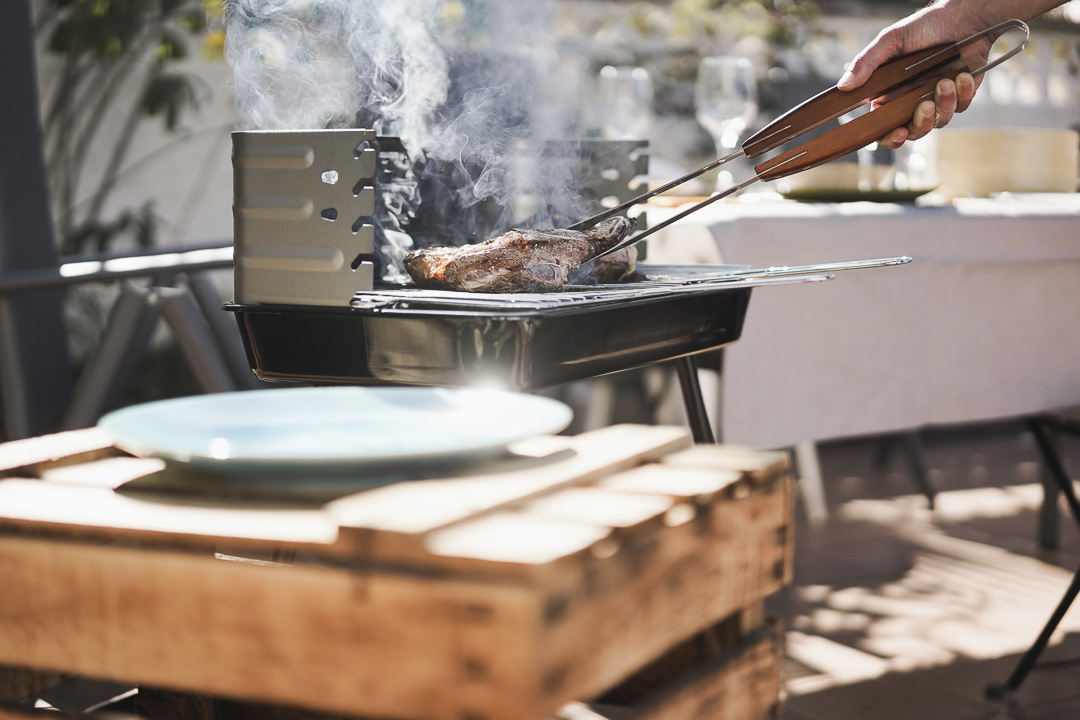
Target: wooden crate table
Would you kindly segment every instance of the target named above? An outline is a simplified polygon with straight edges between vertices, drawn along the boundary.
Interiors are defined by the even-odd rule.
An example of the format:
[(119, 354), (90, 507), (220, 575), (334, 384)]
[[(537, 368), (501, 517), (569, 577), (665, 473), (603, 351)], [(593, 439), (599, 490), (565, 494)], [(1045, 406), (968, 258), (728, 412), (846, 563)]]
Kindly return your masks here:
[(255, 703), (358, 716), (417, 720), (579, 720), (602, 718), (765, 718), (776, 712), (780, 688), (779, 634), (761, 617), (762, 600), (790, 579), (792, 543), (791, 490), (785, 456), (720, 446), (693, 446), (683, 428), (624, 425), (572, 437), (543, 437), (516, 444), (512, 454), (439, 476), (375, 486), (359, 478), (312, 479), (301, 487), (283, 481), (223, 481), (118, 451), (101, 430), (89, 429), (0, 445), (0, 666), (83, 676)]

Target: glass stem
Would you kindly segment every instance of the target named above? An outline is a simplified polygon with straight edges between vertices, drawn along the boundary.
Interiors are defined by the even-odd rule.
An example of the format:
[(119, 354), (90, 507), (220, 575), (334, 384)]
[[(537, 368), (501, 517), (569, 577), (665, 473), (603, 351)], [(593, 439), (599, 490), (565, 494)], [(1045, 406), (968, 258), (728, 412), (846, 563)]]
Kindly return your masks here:
[[(733, 160), (718, 169), (716, 179), (715, 192), (722, 192), (732, 187), (735, 183), (735, 177), (731, 170), (737, 164), (738, 160)], [(738, 145), (738, 137), (736, 134), (733, 138), (726, 132), (722, 137), (714, 139), (717, 158), (721, 158), (731, 154)]]
[(858, 176), (858, 190), (861, 192), (868, 192), (874, 189), (874, 152), (875, 148), (871, 146), (867, 146), (857, 150)]

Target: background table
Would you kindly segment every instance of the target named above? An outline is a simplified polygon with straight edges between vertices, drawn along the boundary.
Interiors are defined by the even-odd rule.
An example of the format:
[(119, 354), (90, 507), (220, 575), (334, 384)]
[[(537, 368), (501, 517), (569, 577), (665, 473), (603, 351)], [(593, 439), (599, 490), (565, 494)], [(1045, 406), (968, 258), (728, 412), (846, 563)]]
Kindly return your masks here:
[[(713, 205), (657, 234), (649, 247), (649, 262), (725, 262), (760, 266), (795, 265), (907, 255), (914, 259), (910, 265), (842, 273), (829, 283), (757, 289), (752, 297), (742, 338), (726, 351), (723, 377), (722, 426), (724, 442), (763, 447), (786, 447), (807, 441), (906, 430), (933, 423), (953, 423), (1003, 418), (1080, 402), (1080, 195), (1041, 196), (961, 200), (947, 207), (868, 203), (731, 202)], [(650, 210), (650, 222), (658, 222), (668, 210)]]

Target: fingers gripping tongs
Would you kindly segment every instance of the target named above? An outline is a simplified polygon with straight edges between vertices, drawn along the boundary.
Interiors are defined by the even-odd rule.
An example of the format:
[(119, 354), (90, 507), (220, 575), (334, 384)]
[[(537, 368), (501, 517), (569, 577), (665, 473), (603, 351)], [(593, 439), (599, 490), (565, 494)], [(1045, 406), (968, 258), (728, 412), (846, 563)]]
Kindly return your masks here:
[[(853, 91), (843, 91), (834, 86), (787, 112), (747, 139), (737, 151), (709, 163), (671, 182), (570, 226), (574, 230), (586, 230), (607, 219), (741, 156), (754, 159), (819, 127), (879, 98), (886, 97), (887, 101), (849, 122), (754, 166), (754, 177), (721, 192), (636, 235), (631, 236), (595, 257), (606, 255), (628, 246), (708, 205), (733, 194), (755, 182), (779, 179), (835, 160), (879, 139), (909, 122), (920, 102), (933, 98), (938, 81), (966, 72), (979, 76), (1022, 51), (1031, 33), (1024, 22), (1014, 19), (996, 25), (956, 43), (934, 46), (890, 61), (879, 66), (863, 85)], [(995, 40), (1009, 30), (1021, 30), (1025, 37), (1020, 44), (978, 69), (970, 70), (960, 61), (963, 50), (986, 37)]]

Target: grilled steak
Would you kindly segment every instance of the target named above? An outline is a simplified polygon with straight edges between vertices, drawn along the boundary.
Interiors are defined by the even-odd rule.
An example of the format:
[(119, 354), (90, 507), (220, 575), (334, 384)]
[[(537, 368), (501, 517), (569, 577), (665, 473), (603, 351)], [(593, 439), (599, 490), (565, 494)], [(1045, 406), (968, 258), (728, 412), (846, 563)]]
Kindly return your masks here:
[(596, 260), (591, 265), (591, 277), (580, 271), (571, 274), (570, 279), (572, 283), (586, 284), (590, 280), (599, 284), (612, 284), (624, 281), (636, 271), (638, 252), (636, 246), (631, 245)]
[[(598, 254), (610, 248), (628, 235), (634, 224), (633, 220), (622, 217), (614, 217), (585, 232), (562, 229), (549, 230), (515, 229), (481, 243), (456, 247), (426, 248), (405, 256), (405, 267), (415, 282), (423, 287), (475, 292), (531, 292), (557, 289), (566, 283), (569, 273)], [(599, 280), (605, 282), (615, 281), (632, 272), (636, 252), (620, 251), (604, 258), (609, 274), (618, 278)]]

